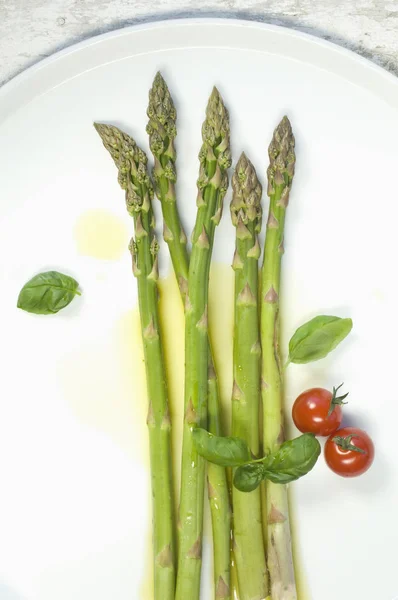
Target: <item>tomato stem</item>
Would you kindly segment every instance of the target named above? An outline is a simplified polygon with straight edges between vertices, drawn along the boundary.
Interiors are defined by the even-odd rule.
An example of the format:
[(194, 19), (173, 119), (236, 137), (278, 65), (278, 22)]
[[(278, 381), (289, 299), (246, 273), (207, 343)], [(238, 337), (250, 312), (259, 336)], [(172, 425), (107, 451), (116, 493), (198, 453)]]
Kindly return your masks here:
[(337, 436), (333, 436), (333, 441), (344, 450), (348, 451), (349, 450), (357, 452), (362, 454), (366, 454), (365, 450), (362, 449), (355, 445), (351, 443), (352, 438), (355, 437), (360, 437), (354, 434), (351, 434), (345, 437)]
[(336, 407), (334, 406), (347, 404), (347, 402), (344, 402), (345, 398), (350, 394), (348, 393), (347, 393), (341, 396), (337, 396), (337, 393), (340, 388), (345, 384), (343, 383), (337, 387), (333, 387), (333, 393), (328, 413), (328, 417), (332, 414), (335, 408)]

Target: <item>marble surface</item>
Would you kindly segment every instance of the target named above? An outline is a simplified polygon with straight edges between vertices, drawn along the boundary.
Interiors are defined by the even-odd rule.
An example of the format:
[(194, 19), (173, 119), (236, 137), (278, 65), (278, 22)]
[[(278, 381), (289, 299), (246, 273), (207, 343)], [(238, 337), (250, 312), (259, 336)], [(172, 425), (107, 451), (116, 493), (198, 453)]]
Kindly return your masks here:
[(350, 48), (367, 57), (398, 75), (398, 0), (208, 0), (204, 2), (196, 0), (108, 0), (0, 0), (0, 86), (27, 67), (58, 50), (94, 35), (133, 24), (162, 19), (195, 16), (235, 17), (262, 21), (290, 27), (316, 35)]

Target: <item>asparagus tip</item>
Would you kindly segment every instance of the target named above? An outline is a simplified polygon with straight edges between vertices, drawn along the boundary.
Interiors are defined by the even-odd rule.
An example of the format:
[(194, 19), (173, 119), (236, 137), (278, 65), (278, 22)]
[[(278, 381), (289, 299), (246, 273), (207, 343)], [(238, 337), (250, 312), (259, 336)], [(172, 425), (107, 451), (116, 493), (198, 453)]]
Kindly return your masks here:
[(149, 135), (150, 147), (153, 154), (158, 157), (162, 154), (168, 151), (172, 159), (175, 160), (175, 152), (174, 147), (169, 147), (170, 140), (174, 139), (177, 133), (176, 128), (176, 110), (168, 86), (159, 70), (154, 77), (152, 86), (149, 91), (149, 100), (147, 110), (147, 115), (149, 119), (147, 126), (147, 132)]
[(270, 149), (272, 147), (280, 149), (285, 145), (292, 145), (294, 148), (294, 138), (291, 123), (288, 117), (285, 115), (276, 127), (274, 131), (272, 140), (270, 145)]
[(221, 95), (216, 87), (214, 86), (209, 98), (206, 110), (206, 118), (202, 127), (202, 136), (204, 144), (201, 151), (200, 156), (201, 162), (206, 155), (208, 147), (212, 147), (220, 167), (225, 170), (229, 168), (231, 164), (230, 137), (229, 114)]
[(292, 131), (292, 128), (291, 123), (287, 115), (284, 115), (278, 126), (279, 127), (283, 130), (288, 131), (289, 131), (291, 135)]
[[(118, 170), (118, 180), (122, 189), (126, 190), (126, 203), (127, 209), (130, 214), (141, 210), (148, 211), (150, 202), (153, 196), (153, 186), (147, 172), (147, 157), (144, 151), (138, 147), (133, 138), (115, 126), (111, 125), (95, 123), (94, 126), (100, 136), (104, 146), (111, 156)], [(141, 190), (139, 190), (139, 186), (145, 186), (147, 192), (143, 195)], [(131, 177), (135, 178), (134, 186), (131, 181)]]
[(158, 100), (163, 100), (167, 96), (171, 101), (170, 93), (166, 82), (161, 72), (157, 71), (154, 78), (152, 85), (149, 91), (149, 97), (151, 102), (151, 99)]
[(125, 176), (121, 181), (121, 172), (126, 165), (127, 154), (126, 151), (127, 147), (132, 150), (134, 150), (134, 141), (121, 131), (121, 130), (114, 126), (102, 123), (94, 122), (94, 127), (100, 137), (105, 148), (110, 154), (115, 164), (119, 171), (119, 182), (122, 188), (125, 189), (127, 184)]
[(270, 164), (267, 171), (268, 179), (268, 194), (271, 195), (274, 193), (276, 185), (283, 185), (286, 190), (284, 204), (287, 205), (289, 192), (294, 174), (295, 162), (295, 139), (292, 130), (291, 124), (287, 116), (285, 115), (275, 129), (268, 151), (270, 160)]
[(95, 122), (92, 124), (99, 135), (105, 146), (105, 141), (110, 137), (113, 132), (111, 126), (103, 123)]
[(115, 155), (126, 156), (130, 152), (134, 152), (136, 148), (136, 143), (131, 137), (116, 126), (103, 123), (94, 122), (94, 127), (99, 135), (105, 147), (111, 154), (115, 161)]
[(250, 222), (255, 223), (256, 231), (258, 231), (261, 226), (262, 210), (261, 205), (262, 187), (258, 179), (256, 171), (253, 165), (244, 152), (242, 152), (235, 169), (232, 179), (233, 195), (230, 207), (231, 211), (231, 216), (233, 224), (237, 226), (241, 220), (245, 225)]
[(220, 93), (216, 86), (213, 86), (213, 88), (209, 98), (206, 112), (208, 117), (214, 117), (213, 113), (214, 111), (222, 117), (223, 117), (225, 112), (228, 118), (228, 113)]
[(160, 70), (158, 71), (157, 71), (156, 75), (155, 75), (153, 84), (160, 85), (158, 84), (162, 85), (162, 84), (166, 85), (163, 77)]

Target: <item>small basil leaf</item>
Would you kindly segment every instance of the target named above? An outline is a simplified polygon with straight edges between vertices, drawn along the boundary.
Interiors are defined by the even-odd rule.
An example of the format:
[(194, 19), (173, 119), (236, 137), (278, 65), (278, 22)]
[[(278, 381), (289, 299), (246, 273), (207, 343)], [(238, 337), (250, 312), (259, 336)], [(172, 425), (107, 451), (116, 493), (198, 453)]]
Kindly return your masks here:
[(193, 432), (193, 439), (195, 447), (198, 453), (210, 462), (214, 463), (221, 466), (228, 467), (238, 466), (244, 463), (251, 461), (252, 457), (249, 448), (244, 440), (234, 437), (224, 437), (214, 436), (205, 430), (197, 427)]
[(17, 307), (27, 312), (44, 315), (56, 313), (67, 306), (73, 299), (77, 295), (82, 295), (78, 289), (79, 284), (76, 280), (69, 276), (56, 271), (48, 271), (36, 275), (25, 284), (21, 290), (17, 302)]
[(351, 331), (353, 324), (350, 318), (342, 318), (331, 316), (317, 316), (297, 329), (289, 343), (289, 362), (300, 364), (308, 363), (326, 357)]
[(235, 487), (240, 491), (245, 492), (250, 492), (256, 489), (264, 478), (264, 468), (262, 463), (251, 463), (238, 467), (235, 473), (233, 482)]
[(263, 461), (264, 477), (275, 483), (285, 484), (295, 480), (306, 474), (313, 468), (316, 463), (321, 451), (321, 447), (319, 442), (312, 433), (306, 433), (292, 440), (287, 441), (283, 443), (277, 452), (269, 456)]

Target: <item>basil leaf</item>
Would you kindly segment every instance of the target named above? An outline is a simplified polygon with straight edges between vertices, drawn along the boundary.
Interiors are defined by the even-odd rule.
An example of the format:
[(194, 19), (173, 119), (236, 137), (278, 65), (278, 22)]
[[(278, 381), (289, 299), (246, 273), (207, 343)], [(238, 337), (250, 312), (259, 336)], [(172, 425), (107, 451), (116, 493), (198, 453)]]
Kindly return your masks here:
[(331, 316), (317, 316), (297, 329), (289, 343), (289, 362), (300, 364), (308, 363), (326, 357), (351, 331), (353, 324), (350, 318), (342, 318)]
[(263, 477), (275, 483), (285, 484), (295, 480), (306, 474), (314, 467), (321, 452), (321, 447), (319, 442), (312, 433), (306, 433), (292, 440), (287, 441), (283, 443), (277, 452), (265, 458), (262, 465), (264, 470)]
[(264, 468), (262, 463), (251, 463), (239, 467), (235, 473), (233, 482), (235, 487), (239, 490), (243, 492), (250, 492), (256, 489), (264, 478)]
[(198, 453), (210, 462), (214, 463), (221, 466), (228, 467), (238, 466), (244, 463), (251, 461), (252, 457), (249, 448), (244, 440), (234, 437), (224, 437), (214, 436), (205, 430), (197, 427), (193, 432), (193, 439), (195, 447)]
[(56, 313), (67, 306), (73, 299), (77, 295), (82, 295), (78, 288), (79, 284), (76, 280), (69, 276), (56, 271), (48, 271), (36, 275), (25, 284), (20, 292), (17, 303), (17, 307), (27, 312), (44, 315)]

